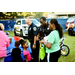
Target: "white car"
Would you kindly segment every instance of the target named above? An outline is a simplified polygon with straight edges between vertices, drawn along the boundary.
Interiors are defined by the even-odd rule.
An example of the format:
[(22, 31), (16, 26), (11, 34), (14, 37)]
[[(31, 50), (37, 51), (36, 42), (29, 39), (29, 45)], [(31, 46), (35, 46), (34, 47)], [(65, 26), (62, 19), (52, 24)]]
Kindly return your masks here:
[[(15, 36), (28, 37), (28, 27), (29, 27), (25, 22), (26, 19), (17, 19), (14, 26), (14, 32)], [(32, 22), (38, 27), (41, 25), (40, 22), (39, 22), (35, 19), (31, 19)]]

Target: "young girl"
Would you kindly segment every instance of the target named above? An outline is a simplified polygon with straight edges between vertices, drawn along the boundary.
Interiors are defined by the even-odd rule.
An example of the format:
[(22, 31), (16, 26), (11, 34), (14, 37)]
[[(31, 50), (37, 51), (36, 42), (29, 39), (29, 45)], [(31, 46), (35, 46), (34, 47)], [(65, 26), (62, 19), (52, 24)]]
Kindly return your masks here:
[(26, 59), (23, 61), (29, 62), (27, 61), (32, 61), (30, 60), (34, 58), (31, 58), (30, 52), (27, 50), (28, 46), (28, 42), (26, 41), (25, 40), (22, 44), (23, 49), (24, 47), (23, 54), (25, 58)]

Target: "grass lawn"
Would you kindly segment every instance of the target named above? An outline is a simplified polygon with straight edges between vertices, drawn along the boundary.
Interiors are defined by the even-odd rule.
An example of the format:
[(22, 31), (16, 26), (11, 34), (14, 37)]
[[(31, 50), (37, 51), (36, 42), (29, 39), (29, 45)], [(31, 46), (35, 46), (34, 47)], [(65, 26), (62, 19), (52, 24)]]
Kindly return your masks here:
[(59, 58), (59, 62), (75, 62), (75, 36), (69, 36), (67, 32), (64, 32), (64, 36), (66, 36), (64, 42), (64, 44), (68, 45), (70, 49), (70, 51), (69, 55), (65, 57), (66, 56), (62, 56)]
[[(69, 36), (67, 32), (64, 32), (64, 36), (66, 36), (64, 42), (64, 44), (69, 46), (70, 50), (70, 52), (68, 56), (62, 56), (59, 58), (59, 62), (75, 62), (75, 36)], [(7, 31), (9, 32), (9, 36), (13, 37), (14, 36), (14, 32), (12, 31)], [(27, 38), (26, 40), (28, 41)]]

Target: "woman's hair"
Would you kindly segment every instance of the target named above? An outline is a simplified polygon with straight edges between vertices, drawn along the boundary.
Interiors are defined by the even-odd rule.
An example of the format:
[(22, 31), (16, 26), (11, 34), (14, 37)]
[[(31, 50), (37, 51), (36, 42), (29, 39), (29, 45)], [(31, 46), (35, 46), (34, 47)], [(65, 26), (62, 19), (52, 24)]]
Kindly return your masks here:
[(60, 38), (64, 37), (63, 36), (63, 30), (60, 24), (57, 23), (59, 22), (55, 19), (51, 19), (50, 22), (52, 25), (54, 23), (56, 27), (56, 30), (58, 30)]
[(4, 26), (1, 22), (0, 25), (0, 30), (4, 30)]

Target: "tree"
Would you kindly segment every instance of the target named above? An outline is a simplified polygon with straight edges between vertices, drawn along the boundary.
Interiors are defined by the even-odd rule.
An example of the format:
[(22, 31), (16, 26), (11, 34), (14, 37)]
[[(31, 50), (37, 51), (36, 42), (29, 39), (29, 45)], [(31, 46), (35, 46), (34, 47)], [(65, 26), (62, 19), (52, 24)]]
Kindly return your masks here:
[(22, 14), (21, 15), (25, 17), (31, 16), (31, 12), (22, 12)]
[(42, 14), (46, 17), (48, 17), (48, 14), (50, 14), (50, 12), (45, 12)]
[(4, 16), (3, 12), (0, 12), (0, 17)]
[(39, 18), (43, 16), (43, 12), (33, 12), (34, 16), (34, 18)]
[(4, 17), (8, 18), (6, 17), (11, 16), (14, 18), (16, 16), (17, 17), (19, 13), (21, 14), (23, 12), (0, 12), (0, 17), (6, 18)]
[(15, 17), (13, 16), (18, 16), (18, 13), (16, 12), (6, 12), (7, 16), (9, 13), (9, 15)]

